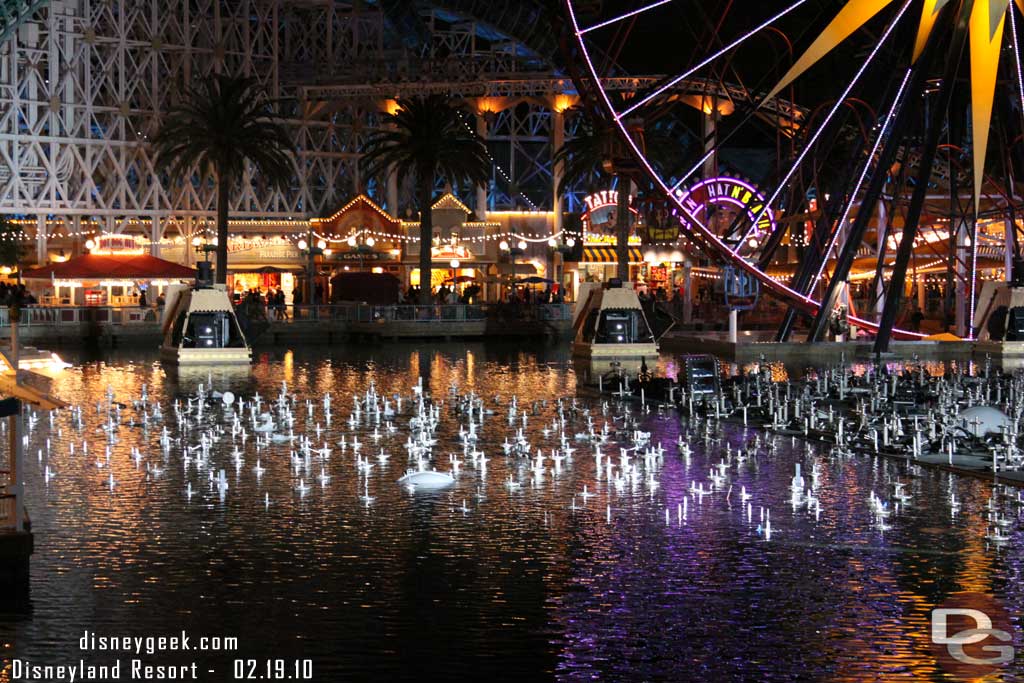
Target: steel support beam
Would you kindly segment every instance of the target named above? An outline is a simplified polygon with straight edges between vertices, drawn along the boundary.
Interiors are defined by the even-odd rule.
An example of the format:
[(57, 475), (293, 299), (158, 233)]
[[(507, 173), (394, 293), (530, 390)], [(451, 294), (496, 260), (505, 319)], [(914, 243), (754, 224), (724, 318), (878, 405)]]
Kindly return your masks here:
[(878, 354), (888, 352), (892, 331), (901, 306), (908, 264), (911, 257), (932, 170), (943, 129), (943, 122), (952, 99), (956, 77), (967, 40), (969, 19), (973, 3), (969, 1), (962, 3), (951, 43), (947, 52), (948, 56), (937, 103), (931, 111), (927, 122), (926, 135), (916, 179), (897, 253), (874, 346), (874, 352)]
[[(811, 324), (806, 342), (813, 343), (821, 339), (828, 324), (840, 294), (844, 287), (873, 213), (872, 207), (876, 206), (888, 179), (888, 173), (903, 143), (903, 135), (912, 114), (916, 109), (912, 94), (920, 91), (926, 82), (933, 59), (935, 38), (934, 33), (925, 48), (925, 52), (913, 67), (907, 89), (897, 92), (892, 106), (895, 113), (887, 138), (871, 175), (871, 180), (861, 200), (860, 208), (844, 240), (820, 307)], [(842, 215), (846, 214), (858, 199), (851, 194), (846, 200), (846, 207)], [(848, 227), (838, 224), (835, 229), (839, 231)], [(878, 131), (880, 136), (886, 134), (884, 127)], [(870, 164), (872, 160), (868, 158), (865, 163)]]

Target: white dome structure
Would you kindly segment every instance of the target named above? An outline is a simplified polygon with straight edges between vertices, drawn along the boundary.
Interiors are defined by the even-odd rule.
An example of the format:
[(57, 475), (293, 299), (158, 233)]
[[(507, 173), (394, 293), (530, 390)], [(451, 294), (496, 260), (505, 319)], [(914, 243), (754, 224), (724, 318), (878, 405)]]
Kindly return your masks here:
[(973, 406), (960, 412), (958, 416), (958, 424), (975, 436), (982, 437), (988, 434), (1000, 434), (1000, 427), (1009, 427), (1010, 419), (1005, 413), (991, 406)]

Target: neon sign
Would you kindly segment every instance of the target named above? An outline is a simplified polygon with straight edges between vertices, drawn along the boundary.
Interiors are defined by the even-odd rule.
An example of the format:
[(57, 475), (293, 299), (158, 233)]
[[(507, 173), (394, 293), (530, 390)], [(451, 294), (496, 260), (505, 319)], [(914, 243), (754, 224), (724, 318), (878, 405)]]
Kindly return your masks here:
[(445, 243), (431, 248), (432, 260), (440, 260), (453, 259), (466, 260), (470, 259), (474, 256), (467, 247), (449, 243)]
[(584, 198), (584, 202), (587, 207), (587, 214), (601, 208), (612, 206), (617, 206), (619, 194), (617, 190), (603, 190), (591, 194)]
[[(727, 176), (721, 176), (702, 180), (686, 190), (678, 190), (676, 194), (681, 204), (696, 218), (725, 239), (731, 236), (735, 239), (746, 232), (748, 227), (763, 211), (766, 201), (765, 197), (755, 186), (742, 180)], [(748, 235), (748, 245), (754, 249), (766, 235), (774, 231), (776, 226), (773, 211), (765, 211)], [(746, 214), (746, 221), (740, 221), (731, 234), (727, 234), (740, 213)], [(685, 218), (681, 218), (685, 226), (688, 222)]]
[(97, 236), (89, 253), (96, 255), (140, 255), (144, 253), (143, 249), (139, 246), (134, 236), (121, 234), (106, 233)]

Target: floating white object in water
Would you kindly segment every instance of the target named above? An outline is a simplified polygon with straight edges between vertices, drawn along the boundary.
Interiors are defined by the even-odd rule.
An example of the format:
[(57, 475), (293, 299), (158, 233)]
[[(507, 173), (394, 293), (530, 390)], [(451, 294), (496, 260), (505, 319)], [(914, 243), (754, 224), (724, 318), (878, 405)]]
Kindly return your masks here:
[(452, 475), (434, 470), (410, 471), (398, 480), (398, 484), (415, 487), (416, 490), (425, 490), (445, 488), (455, 483), (455, 479)]
[(804, 488), (804, 480), (801, 474), (801, 467), (800, 463), (795, 463), (795, 474), (791, 482), (791, 489), (795, 492), (802, 492)]

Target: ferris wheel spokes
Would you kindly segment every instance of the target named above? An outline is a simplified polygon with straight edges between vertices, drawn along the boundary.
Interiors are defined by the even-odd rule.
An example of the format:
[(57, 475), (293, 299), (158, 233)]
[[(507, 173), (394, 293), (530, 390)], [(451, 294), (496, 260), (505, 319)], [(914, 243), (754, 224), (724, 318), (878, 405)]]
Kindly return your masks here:
[[(881, 143), (894, 119), (894, 115), (902, 105), (904, 94), (912, 74), (912, 69), (907, 69), (892, 106), (887, 113), (876, 138), (870, 153), (867, 157), (857, 182), (849, 196), (843, 213), (829, 242), (816, 274), (807, 291), (813, 291), (822, 277), (829, 257), (837, 242), (841, 232), (841, 228), (847, 224), (851, 210), (869, 172), (880, 147)], [(884, 171), (884, 169), (877, 169), (877, 171)]]
[[(765, 204), (758, 216), (758, 221), (764, 213), (769, 210), (803, 162), (806, 156), (814, 146), (828, 124), (838, 111), (842, 108), (853, 89), (872, 63), (910, 6), (913, 0), (905, 0), (895, 18), (890, 22), (885, 31), (853, 77), (828, 113), (822, 123), (808, 140), (795, 161)], [(740, 244), (732, 253), (736, 257), (742, 244), (754, 226), (750, 225), (741, 239)]]
[(675, 0), (657, 0), (657, 1), (643, 7), (631, 11), (586, 28), (583, 28), (578, 31), (578, 35), (581, 36), (591, 31), (609, 26), (629, 18), (634, 17), (647, 11), (674, 1)]
[(615, 114), (615, 120), (619, 121), (644, 106), (681, 82), (685, 80), (701, 69), (707, 66), (775, 22), (807, 2), (807, 0), (799, 0), (795, 3), (746, 33), (683, 73), (671, 79), (621, 112)]

